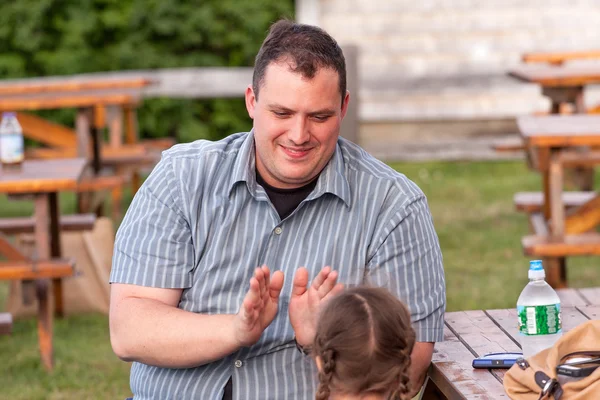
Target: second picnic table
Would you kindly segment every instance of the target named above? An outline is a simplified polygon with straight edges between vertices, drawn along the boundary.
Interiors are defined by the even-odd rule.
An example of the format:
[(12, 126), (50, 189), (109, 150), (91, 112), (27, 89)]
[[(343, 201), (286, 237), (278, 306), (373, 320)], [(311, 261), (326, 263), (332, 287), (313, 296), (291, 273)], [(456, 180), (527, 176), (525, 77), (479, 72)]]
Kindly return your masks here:
[(542, 175), (543, 200), (541, 213), (531, 213), (530, 218), (534, 234), (524, 237), (522, 243), (526, 254), (538, 257), (548, 257), (546, 268), (548, 282), (555, 288), (566, 287), (566, 274), (565, 257), (573, 255), (600, 255), (600, 235), (592, 231), (600, 222), (600, 198), (593, 192), (576, 192), (583, 201), (578, 204), (569, 204), (570, 208), (568, 216), (565, 211), (565, 199), (568, 192), (564, 192), (565, 167), (589, 166), (600, 164), (600, 154), (592, 150), (600, 146), (600, 116), (586, 115), (521, 116), (517, 121), (521, 135), (528, 153), (530, 166)]
[[(515, 307), (511, 309), (462, 311), (447, 313), (445, 318), (444, 341), (436, 344), (426, 386), (422, 399), (426, 400), (467, 399), (509, 399), (503, 387), (503, 380), (506, 370), (500, 369), (472, 369), (472, 360), (477, 357), (496, 352), (520, 352), (517, 322), (518, 318)], [(563, 330), (567, 331), (591, 319), (600, 319), (600, 288), (587, 288), (585, 289), (563, 289), (558, 291), (561, 302)]]

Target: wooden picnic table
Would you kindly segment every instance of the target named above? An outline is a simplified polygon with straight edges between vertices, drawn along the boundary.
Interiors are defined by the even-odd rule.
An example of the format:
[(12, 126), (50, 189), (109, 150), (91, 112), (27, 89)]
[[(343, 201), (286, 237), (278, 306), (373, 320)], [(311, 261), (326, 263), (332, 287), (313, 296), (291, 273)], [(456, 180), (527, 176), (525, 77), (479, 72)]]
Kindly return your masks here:
[(19, 170), (0, 170), (0, 192), (15, 198), (23, 197), (27, 199), (33, 198), (35, 223), (34, 232), (36, 259), (31, 261), (2, 236), (0, 236), (0, 253), (11, 262), (7, 265), (0, 265), (0, 279), (35, 279), (36, 291), (38, 302), (38, 333), (42, 360), (45, 367), (51, 369), (53, 364), (52, 324), (53, 316), (49, 299), (49, 282), (47, 278), (52, 277), (55, 306), (58, 313), (62, 315), (62, 286), (60, 277), (74, 274), (71, 263), (60, 263), (53, 265), (53, 260), (60, 259), (61, 254), (58, 192), (68, 190), (76, 190), (80, 178), (87, 163), (85, 159), (75, 158), (73, 159), (36, 160), (25, 160)]
[[(516, 307), (509, 309), (464, 311), (446, 313), (444, 341), (436, 344), (422, 400), (452, 399), (509, 399), (502, 384), (506, 369), (472, 369), (472, 360), (477, 357), (496, 352), (520, 352)], [(557, 291), (561, 300), (563, 331), (567, 331), (591, 319), (600, 319), (600, 288), (587, 288), (585, 289), (564, 289)]]
[(563, 193), (565, 168), (583, 166), (591, 167), (600, 163), (600, 156), (592, 149), (600, 147), (600, 116), (588, 115), (549, 115), (547, 116), (526, 116), (518, 118), (517, 123), (528, 154), (529, 165), (542, 175), (543, 200), (542, 214), (538, 216), (532, 214), (532, 218), (541, 218), (540, 222), (531, 224), (538, 227), (536, 234), (523, 238), (523, 247), (528, 255), (543, 257), (551, 257), (545, 264), (549, 283), (554, 287), (566, 287), (566, 255), (589, 255), (600, 254), (600, 236), (592, 231), (600, 222), (600, 199), (592, 192), (589, 199), (566, 215)]
[[(136, 109), (141, 99), (142, 89), (154, 83), (151, 79), (140, 77), (121, 78), (117, 79), (88, 77), (84, 78), (67, 77), (53, 77), (45, 82), (38, 79), (27, 79), (16, 81), (0, 81), (0, 111), (29, 111), (47, 109), (76, 108), (75, 134), (69, 129), (34, 116), (19, 113), (19, 120), (23, 122), (23, 129), (26, 136), (50, 145), (59, 144), (59, 149), (51, 149), (61, 158), (69, 157), (73, 149), (78, 157), (83, 157), (92, 161), (91, 175), (98, 175), (105, 164), (103, 157), (101, 133), (107, 127), (109, 132), (108, 145), (113, 151), (128, 150), (127, 146), (136, 144), (138, 140)], [(133, 192), (138, 190), (141, 180), (137, 169), (147, 163), (148, 153), (137, 157), (128, 157), (128, 165), (110, 166), (120, 174), (131, 169)], [(89, 212), (95, 202), (93, 193), (79, 194), (77, 197), (79, 212)], [(121, 195), (121, 188), (114, 188), (113, 199), (120, 199)], [(101, 214), (103, 209), (96, 210)]]
[(600, 83), (600, 66), (564, 65), (523, 65), (514, 68), (509, 71), (509, 75), (525, 82), (539, 84), (542, 88), (542, 93), (551, 100), (551, 113), (559, 113), (561, 103), (570, 103), (574, 104), (576, 113), (586, 113), (584, 101), (584, 86), (591, 84)]

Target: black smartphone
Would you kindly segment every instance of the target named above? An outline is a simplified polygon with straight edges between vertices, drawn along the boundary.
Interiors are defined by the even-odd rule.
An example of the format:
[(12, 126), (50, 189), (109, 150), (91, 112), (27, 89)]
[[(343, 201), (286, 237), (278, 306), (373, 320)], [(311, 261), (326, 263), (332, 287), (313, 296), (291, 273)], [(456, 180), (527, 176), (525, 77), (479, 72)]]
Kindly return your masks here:
[(561, 375), (566, 376), (580, 378), (588, 376), (592, 374), (600, 365), (600, 358), (596, 358), (578, 362), (574, 362), (566, 364), (561, 364), (556, 367), (556, 371), (557, 375)]
[(474, 359), (472, 363), (473, 368), (509, 368), (515, 363), (517, 359), (523, 357), (523, 353), (513, 352), (505, 352), (503, 353), (491, 353)]

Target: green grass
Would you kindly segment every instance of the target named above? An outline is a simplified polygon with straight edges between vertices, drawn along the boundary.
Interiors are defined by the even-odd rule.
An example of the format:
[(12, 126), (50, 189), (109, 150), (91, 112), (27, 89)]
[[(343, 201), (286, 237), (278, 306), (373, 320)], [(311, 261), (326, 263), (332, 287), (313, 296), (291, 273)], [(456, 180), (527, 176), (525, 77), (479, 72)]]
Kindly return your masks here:
[[(447, 289), (448, 311), (473, 309), (508, 308), (515, 306), (518, 295), (527, 282), (528, 259), (523, 255), (519, 240), (528, 230), (526, 216), (513, 211), (512, 196), (517, 191), (540, 189), (540, 176), (527, 170), (523, 162), (425, 163), (397, 163), (392, 166), (404, 173), (421, 187), (428, 197), (444, 256)], [(55, 321), (55, 370), (49, 374), (40, 367), (35, 323), (32, 319), (16, 321), (13, 335), (0, 337), (0, 399), (121, 399), (129, 394), (129, 365), (118, 360), (110, 349), (107, 318), (101, 314), (71, 317)], [(569, 259), (568, 278), (572, 287), (600, 286), (597, 257)], [(0, 197), (0, 217), (31, 214), (33, 208), (31, 204), (20, 202), (10, 202)], [(72, 212), (74, 208), (74, 196), (61, 196), (62, 211)], [(7, 285), (0, 285), (0, 302), (6, 295)]]
[[(446, 276), (448, 311), (475, 309), (505, 308), (514, 307), (518, 296), (527, 282), (528, 259), (523, 254), (520, 242), (522, 236), (528, 233), (527, 215), (515, 212), (512, 200), (514, 192), (520, 191), (541, 190), (540, 176), (528, 170), (523, 162), (467, 162), (461, 163), (437, 163), (391, 164), (395, 168), (402, 172), (417, 183), (427, 195), (443, 253)], [(600, 276), (597, 269), (598, 258), (582, 257), (568, 259), (568, 279), (571, 287), (600, 286)]]

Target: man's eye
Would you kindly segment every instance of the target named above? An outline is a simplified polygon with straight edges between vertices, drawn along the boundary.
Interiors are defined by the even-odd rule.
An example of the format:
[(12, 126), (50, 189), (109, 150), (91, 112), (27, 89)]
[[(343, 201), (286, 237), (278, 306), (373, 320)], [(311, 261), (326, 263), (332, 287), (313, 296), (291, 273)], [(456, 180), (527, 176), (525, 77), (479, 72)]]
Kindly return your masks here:
[(285, 112), (276, 111), (272, 111), (274, 115), (276, 115), (278, 117), (283, 118), (289, 116), (289, 113)]
[(330, 118), (329, 117), (328, 115), (322, 116), (320, 116), (318, 115), (313, 117), (314, 119), (320, 122), (323, 122)]

